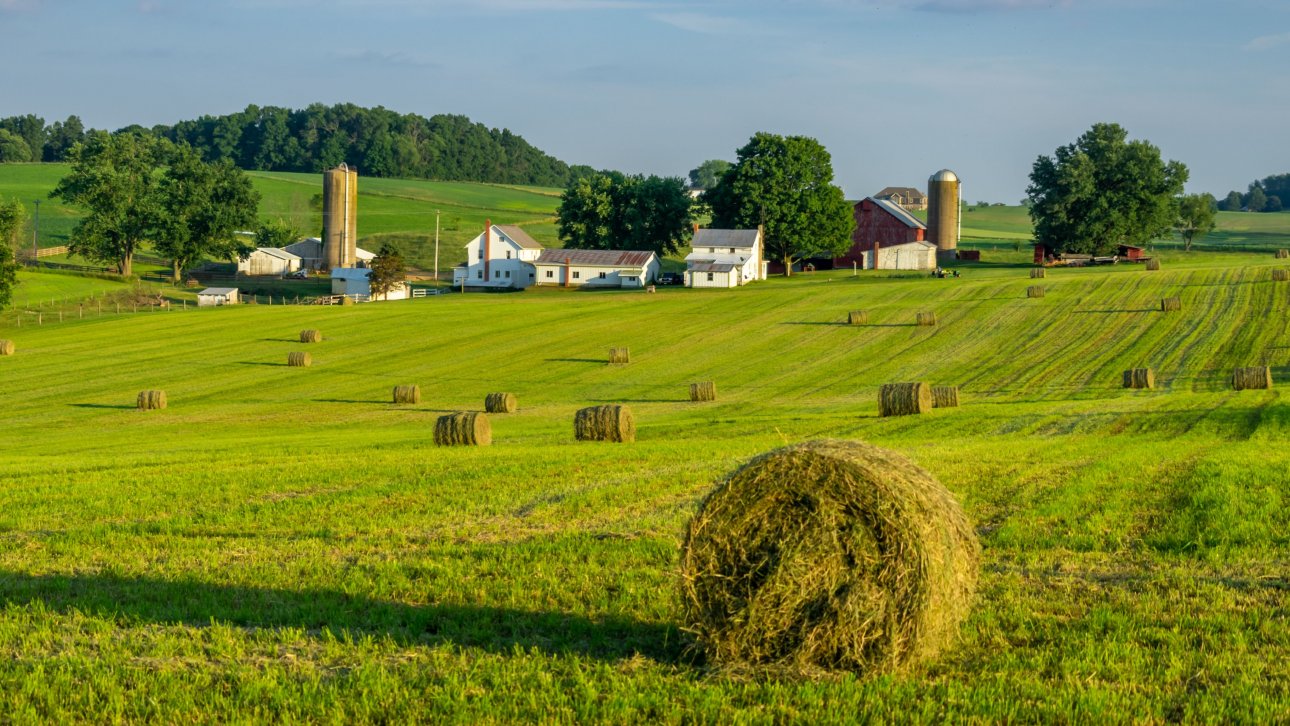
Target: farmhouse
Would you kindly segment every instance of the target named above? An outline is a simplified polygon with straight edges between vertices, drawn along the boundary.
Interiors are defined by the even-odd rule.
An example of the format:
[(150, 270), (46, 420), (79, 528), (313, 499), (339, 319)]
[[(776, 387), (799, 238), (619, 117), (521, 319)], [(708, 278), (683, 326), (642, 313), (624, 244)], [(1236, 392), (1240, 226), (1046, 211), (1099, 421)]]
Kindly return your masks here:
[(255, 276), (279, 276), (286, 275), (301, 269), (302, 258), (283, 249), (262, 247), (252, 251), (245, 259), (239, 258), (237, 265), (237, 273)]
[(231, 305), (238, 303), (238, 288), (233, 288), (211, 287), (203, 290), (198, 293), (198, 307)]
[(852, 237), (853, 245), (846, 254), (833, 260), (836, 267), (850, 267), (854, 265), (862, 269), (932, 269), (936, 268), (935, 245), (925, 241), (926, 226), (901, 206), (887, 200), (869, 197), (854, 205), (855, 230)]
[(480, 290), (523, 289), (535, 285), (643, 288), (657, 277), (659, 263), (654, 252), (644, 251), (584, 250), (562, 249), (546, 250), (520, 227), (509, 225), (495, 225), (488, 221), (484, 232), (466, 244), (467, 262), (454, 267), (453, 285)]
[(569, 249), (542, 250), (534, 264), (538, 285), (557, 285), (565, 287), (608, 287), (641, 288), (651, 283), (658, 275), (659, 261), (655, 253), (647, 251), (592, 250)]
[(893, 202), (907, 209), (918, 210), (928, 209), (928, 197), (918, 189), (907, 187), (886, 187), (871, 198)]
[(370, 276), (372, 271), (367, 268), (334, 268), (331, 272), (332, 295), (344, 295), (362, 301), (388, 301), (406, 299), (409, 295), (407, 283), (397, 283), (388, 293), (373, 297), (371, 293)]
[(686, 257), (685, 285), (691, 287), (736, 287), (752, 281), (766, 279), (768, 265), (763, 261), (762, 242), (762, 232), (759, 228), (738, 230), (730, 229), (696, 229), (691, 243), (692, 251)]

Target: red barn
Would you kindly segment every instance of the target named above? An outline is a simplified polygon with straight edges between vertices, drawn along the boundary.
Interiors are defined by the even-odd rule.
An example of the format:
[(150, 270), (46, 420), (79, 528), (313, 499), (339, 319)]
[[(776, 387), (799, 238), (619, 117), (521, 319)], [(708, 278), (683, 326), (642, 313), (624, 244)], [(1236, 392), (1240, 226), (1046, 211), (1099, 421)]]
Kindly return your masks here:
[(869, 197), (855, 204), (854, 211), (856, 226), (852, 236), (853, 245), (845, 255), (834, 260), (835, 266), (848, 267), (854, 264), (864, 266), (867, 253), (878, 247), (883, 249), (925, 240), (926, 226), (902, 207), (890, 201)]

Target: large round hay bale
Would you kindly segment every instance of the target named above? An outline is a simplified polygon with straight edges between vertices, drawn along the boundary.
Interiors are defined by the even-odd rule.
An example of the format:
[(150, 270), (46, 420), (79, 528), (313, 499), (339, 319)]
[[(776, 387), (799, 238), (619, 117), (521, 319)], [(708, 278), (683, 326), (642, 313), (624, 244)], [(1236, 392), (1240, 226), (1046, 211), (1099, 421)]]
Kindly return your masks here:
[(1161, 269), (1160, 261), (1156, 258), (1151, 258), (1146, 261), (1145, 265), (1145, 269), (1151, 271), (1156, 271)]
[(1141, 389), (1154, 389), (1155, 379), (1153, 368), (1136, 368), (1124, 371), (1123, 376), (1123, 385), (1126, 388)]
[(705, 381), (701, 382), (695, 382), (690, 384), (690, 400), (693, 402), (706, 402), (715, 401), (717, 397), (715, 382), (711, 381)]
[(145, 390), (138, 393), (136, 406), (138, 410), (159, 410), (167, 408), (167, 400), (165, 391), (161, 390)]
[(322, 336), (320, 330), (314, 329), (307, 329), (301, 331), (299, 335), (299, 339), (301, 343), (317, 343), (322, 341)]
[(1279, 282), (1290, 281), (1290, 270), (1282, 268), (1272, 269), (1272, 280)]
[(758, 668), (804, 674), (826, 671), (872, 674), (896, 671), (931, 659), (955, 642), (961, 621), (971, 611), (981, 553), (973, 529), (951, 493), (905, 456), (864, 443), (824, 440), (786, 447), (758, 456), (725, 479), (705, 499), (686, 529), (681, 558), (681, 594), (685, 623), (711, 660), (727, 669)]
[(934, 326), (937, 324), (936, 320), (936, 316), (934, 312), (918, 312), (916, 316), (916, 324), (919, 326)]
[(393, 404), (419, 404), (421, 400), (419, 385), (395, 385), (392, 391)]
[(293, 367), (310, 367), (312, 363), (311, 355), (306, 352), (295, 351), (288, 354), (288, 366)]
[(612, 404), (589, 407), (578, 410), (574, 416), (575, 439), (586, 441), (635, 442), (636, 431), (633, 415), (627, 406)]
[(1030, 270), (1030, 278), (1035, 279), (1039, 279), (1046, 278), (1046, 268), (1034, 268)]
[(932, 402), (933, 408), (946, 408), (959, 406), (959, 386), (932, 386)]
[(628, 347), (615, 347), (609, 349), (609, 358), (608, 363), (611, 365), (627, 365), (630, 361), (630, 355)]
[(1266, 366), (1256, 366), (1252, 367), (1239, 367), (1234, 369), (1232, 380), (1232, 386), (1237, 391), (1249, 389), (1269, 389), (1273, 387), (1273, 382), (1270, 368)]
[(1290, 249), (1280, 249), (1276, 251), (1276, 259), (1285, 259), (1290, 258)]
[(1169, 297), (1161, 299), (1161, 312), (1173, 312), (1182, 310), (1181, 302), (1179, 297)]
[(489, 413), (514, 413), (517, 408), (517, 399), (514, 394), (505, 392), (487, 393), (485, 401), (485, 410)]
[(885, 417), (889, 416), (910, 415), (926, 413), (933, 408), (933, 400), (932, 387), (926, 383), (920, 382), (907, 382), (884, 384), (880, 387), (879, 406), (881, 416)]
[(1027, 298), (1043, 298), (1045, 295), (1045, 287), (1037, 285), (1027, 286)]
[(848, 312), (848, 324), (853, 325), (863, 325), (868, 324), (869, 320), (868, 312), (863, 310), (857, 310)]
[(12, 340), (4, 339), (0, 339), (0, 356), (12, 356), (15, 352), (15, 345)]
[(457, 412), (441, 416), (437, 419), (434, 431), (434, 443), (439, 446), (486, 446), (491, 444), (491, 425), (486, 414), (478, 412)]

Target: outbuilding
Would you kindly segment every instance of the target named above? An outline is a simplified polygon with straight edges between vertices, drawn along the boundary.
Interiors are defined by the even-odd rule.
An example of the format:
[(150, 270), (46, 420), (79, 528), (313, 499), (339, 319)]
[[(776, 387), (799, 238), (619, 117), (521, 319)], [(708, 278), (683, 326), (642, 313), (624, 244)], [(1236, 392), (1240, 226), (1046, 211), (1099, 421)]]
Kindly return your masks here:
[(283, 276), (297, 271), (301, 268), (302, 258), (281, 248), (260, 247), (253, 251), (244, 259), (239, 259), (237, 266), (237, 273), (254, 276)]
[(603, 287), (642, 288), (651, 283), (657, 278), (659, 267), (657, 255), (650, 251), (561, 249), (542, 250), (534, 264), (538, 285), (556, 285), (566, 287)]
[(231, 305), (237, 304), (239, 300), (238, 288), (211, 287), (203, 290), (198, 293), (198, 307)]
[(333, 268), (330, 273), (331, 278), (333, 295), (343, 295), (359, 301), (388, 301), (405, 299), (409, 297), (408, 287), (406, 283), (396, 283), (388, 293), (373, 297), (371, 291), (370, 277), (372, 270), (368, 268)]

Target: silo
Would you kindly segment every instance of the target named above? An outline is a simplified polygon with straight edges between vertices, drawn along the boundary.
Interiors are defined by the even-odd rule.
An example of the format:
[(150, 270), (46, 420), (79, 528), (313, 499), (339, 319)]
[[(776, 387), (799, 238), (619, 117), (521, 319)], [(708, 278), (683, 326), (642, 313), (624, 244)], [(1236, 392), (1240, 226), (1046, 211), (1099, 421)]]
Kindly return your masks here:
[(324, 259), (328, 268), (354, 267), (356, 263), (357, 173), (342, 163), (338, 167), (324, 171), (323, 184), (323, 233)]
[(938, 255), (951, 255), (955, 253), (959, 237), (960, 209), (960, 181), (955, 173), (947, 169), (943, 169), (929, 178), (929, 198), (927, 232), (927, 241), (936, 245)]

